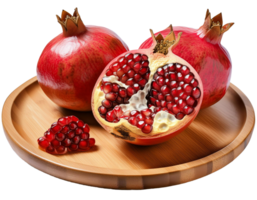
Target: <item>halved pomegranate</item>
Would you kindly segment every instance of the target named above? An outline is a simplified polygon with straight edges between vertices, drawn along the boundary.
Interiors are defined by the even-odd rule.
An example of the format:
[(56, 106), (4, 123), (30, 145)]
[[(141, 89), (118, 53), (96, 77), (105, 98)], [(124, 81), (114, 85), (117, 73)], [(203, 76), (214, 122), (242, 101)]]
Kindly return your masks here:
[(173, 49), (180, 40), (181, 32), (176, 39), (171, 25), (170, 32), (165, 38), (160, 34), (156, 37), (150, 29), (154, 42), (152, 48), (129, 51), (112, 60), (107, 66), (97, 81), (93, 91), (92, 100), (92, 108), (94, 116), (103, 127), (109, 132), (115, 136), (133, 144), (142, 145), (151, 145), (163, 142), (173, 137), (185, 129), (194, 119), (198, 113), (202, 102), (202, 96), (201, 94), (203, 89), (201, 80), (199, 76), (192, 66), (184, 60), (172, 53), (172, 47)]

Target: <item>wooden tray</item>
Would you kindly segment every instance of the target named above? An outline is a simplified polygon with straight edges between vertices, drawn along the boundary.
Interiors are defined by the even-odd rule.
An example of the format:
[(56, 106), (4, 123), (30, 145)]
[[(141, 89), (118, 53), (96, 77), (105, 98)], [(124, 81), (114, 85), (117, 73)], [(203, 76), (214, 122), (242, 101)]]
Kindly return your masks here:
[[(34, 77), (16, 89), (7, 99), (4, 105), (2, 114), (3, 126), (8, 140), (14, 151), (25, 161), (34, 167), (44, 172), (59, 178), (83, 184), (100, 187), (122, 189), (140, 189), (161, 187), (184, 183), (207, 175), (218, 170), (228, 164), (240, 154), (246, 147), (250, 139), (254, 127), (255, 119), (253, 107), (248, 99), (238, 88), (231, 84), (225, 97), (218, 103), (211, 107), (201, 111), (195, 120), (185, 131), (174, 138), (162, 144), (148, 147), (135, 146), (115, 138), (104, 130), (96, 121), (91, 112), (76, 112), (60, 108), (47, 98), (39, 86), (36, 77)], [(43, 135), (50, 125), (60, 117), (72, 114), (76, 115), (90, 125), (91, 129), (91, 134), (96, 140), (97, 147), (89, 152), (85, 152), (59, 156), (54, 156), (44, 152), (39, 149), (37, 143), (37, 138)]]

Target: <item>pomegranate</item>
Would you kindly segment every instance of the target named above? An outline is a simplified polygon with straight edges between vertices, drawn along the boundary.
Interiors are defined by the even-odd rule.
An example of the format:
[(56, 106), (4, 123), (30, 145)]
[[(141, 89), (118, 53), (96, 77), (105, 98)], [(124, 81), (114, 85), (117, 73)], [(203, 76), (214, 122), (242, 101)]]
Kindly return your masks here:
[(162, 35), (155, 36), (150, 29), (154, 41), (153, 46), (148, 49), (144, 49), (129, 51), (119, 56), (109, 63), (104, 70), (97, 81), (92, 96), (92, 110), (95, 117), (102, 126), (109, 132), (115, 136), (133, 144), (142, 145), (151, 145), (163, 142), (183, 131), (194, 119), (198, 113), (202, 102), (202, 85), (200, 77), (191, 65), (184, 60), (172, 53), (172, 49), (176, 46), (179, 41), (181, 34), (176, 39), (171, 25), (170, 32), (164, 39)]
[(74, 116), (69, 116), (65, 117), (59, 118), (57, 122), (53, 123), (49, 129), (45, 132), (43, 137), (38, 138), (38, 143), (41, 148), (42, 149), (51, 154), (64, 154), (69, 152), (73, 152), (86, 151), (88, 150), (95, 145), (95, 139), (93, 138), (89, 138), (89, 133), (90, 129), (88, 125), (86, 124), (81, 120)]
[(96, 26), (85, 26), (82, 21), (77, 9), (76, 7), (73, 16), (63, 10), (61, 18), (57, 15), (58, 22), (62, 25), (63, 32), (47, 44), (40, 57), (37, 66), (37, 76), (39, 84), (47, 96), (58, 105), (65, 108), (80, 111), (87, 111), (91, 110), (91, 96), (94, 84), (104, 68), (112, 59), (128, 50), (127, 45), (113, 32), (107, 28)]
[[(208, 9), (207, 11), (204, 23), (199, 29), (195, 29), (183, 27), (174, 27), (175, 36), (180, 32), (184, 33), (183, 34), (179, 43), (173, 50), (173, 53), (179, 56), (191, 64), (199, 74), (202, 80), (203, 86), (203, 102), (201, 108), (205, 108), (210, 106), (214, 104), (220, 100), (225, 94), (230, 82), (231, 72), (232, 68), (230, 56), (228, 52), (221, 44), (221, 40), (224, 33), (229, 30), (234, 23), (229, 23), (223, 26), (223, 21), (221, 13), (211, 19), (211, 15)], [(140, 49), (144, 49), (150, 47), (154, 41), (150, 38), (140, 45)], [(168, 28), (155, 34), (161, 34), (165, 36), (170, 33)]]

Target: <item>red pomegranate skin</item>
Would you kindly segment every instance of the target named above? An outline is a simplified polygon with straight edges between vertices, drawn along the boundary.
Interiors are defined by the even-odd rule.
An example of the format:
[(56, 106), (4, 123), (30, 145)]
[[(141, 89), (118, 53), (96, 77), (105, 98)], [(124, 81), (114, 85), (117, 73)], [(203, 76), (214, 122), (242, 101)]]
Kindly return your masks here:
[[(200, 29), (196, 29), (184, 27), (173, 27), (176, 37), (179, 32), (183, 33), (181, 37), (180, 41), (177, 46), (173, 49), (173, 53), (177, 55), (185, 60), (191, 64), (196, 70), (200, 76), (202, 80), (204, 93), (201, 109), (208, 107), (214, 104), (220, 100), (225, 94), (230, 82), (232, 66), (230, 56), (227, 50), (220, 44), (221, 37), (215, 38), (211, 41), (207, 38), (202, 37)], [(142, 49), (149, 48), (152, 44), (152, 39), (148, 38), (139, 48)], [(156, 33), (157, 36), (160, 32), (164, 37), (169, 33), (169, 29), (163, 29), (165, 30)]]
[(115, 57), (128, 50), (128, 48), (115, 33), (104, 27), (92, 26), (87, 26), (87, 32), (77, 36), (65, 37), (62, 33), (49, 42), (43, 51), (38, 62), (37, 69), (37, 75), (39, 83), (46, 95), (59, 106), (69, 109), (81, 111), (87, 111), (91, 110), (91, 94), (95, 83), (105, 66)]

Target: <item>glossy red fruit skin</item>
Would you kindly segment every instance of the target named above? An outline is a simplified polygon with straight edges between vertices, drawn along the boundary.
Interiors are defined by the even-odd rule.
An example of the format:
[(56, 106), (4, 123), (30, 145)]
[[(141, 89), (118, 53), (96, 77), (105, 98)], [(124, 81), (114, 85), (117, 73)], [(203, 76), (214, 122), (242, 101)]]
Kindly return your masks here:
[[(204, 37), (204, 32), (201, 28), (197, 29), (190, 28), (184, 27), (173, 27), (176, 37), (180, 31), (183, 33), (181, 37), (180, 41), (177, 46), (173, 49), (173, 53), (177, 55), (185, 60), (195, 68), (202, 80), (203, 85), (204, 89), (203, 94), (203, 101), (201, 109), (208, 107), (214, 104), (220, 100), (225, 94), (230, 82), (232, 66), (231, 59), (229, 54), (227, 50), (220, 43), (222, 36), (216, 37), (211, 41), (209, 37)], [(139, 49), (145, 49), (150, 47), (153, 42), (152, 38), (148, 38), (145, 42), (142, 43)], [(157, 35), (160, 33), (165, 37), (169, 32), (168, 28), (154, 34)]]
[(82, 34), (65, 37), (63, 33), (62, 33), (49, 42), (44, 49), (38, 61), (37, 68), (37, 76), (39, 84), (45, 93), (53, 102), (62, 107), (73, 110), (82, 111), (91, 111), (91, 96), (94, 85), (97, 79), (106, 65), (114, 58), (128, 50), (127, 45), (112, 31), (106, 28), (98, 26), (86, 26), (86, 31)]

